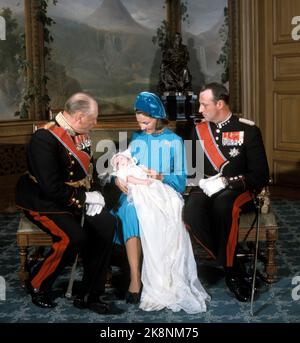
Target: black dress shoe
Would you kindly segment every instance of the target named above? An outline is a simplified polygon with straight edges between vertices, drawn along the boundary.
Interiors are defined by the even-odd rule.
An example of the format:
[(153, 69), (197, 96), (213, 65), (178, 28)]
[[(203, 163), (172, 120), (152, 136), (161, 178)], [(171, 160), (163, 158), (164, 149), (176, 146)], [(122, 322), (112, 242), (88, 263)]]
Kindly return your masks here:
[(100, 300), (99, 301), (91, 302), (88, 303), (88, 307), (90, 310), (99, 314), (112, 315), (117, 315), (121, 314), (125, 312), (123, 309), (117, 307), (113, 302), (109, 303), (104, 302)]
[(82, 309), (86, 309), (87, 307), (87, 300), (84, 296), (80, 295), (76, 295), (73, 301), (73, 305), (77, 308)]
[(235, 296), (237, 300), (241, 302), (245, 302), (250, 301), (251, 295), (251, 289), (250, 285), (248, 285), (241, 279), (240, 275), (236, 274), (226, 274), (225, 279), (226, 284), (229, 289)]
[(85, 297), (81, 296), (78, 296), (74, 298), (73, 304), (76, 308), (83, 309), (90, 309), (90, 310), (99, 314), (110, 315), (121, 314), (125, 312), (124, 310), (119, 308), (113, 303), (108, 303), (101, 300), (99, 298), (90, 300)]
[(137, 293), (133, 293), (129, 291), (128, 290), (125, 296), (126, 303), (137, 304), (140, 302), (141, 296), (141, 290)]
[(39, 307), (44, 308), (53, 308), (58, 305), (54, 302), (53, 302), (49, 293), (42, 291), (32, 291), (31, 294), (32, 299), (32, 303)]

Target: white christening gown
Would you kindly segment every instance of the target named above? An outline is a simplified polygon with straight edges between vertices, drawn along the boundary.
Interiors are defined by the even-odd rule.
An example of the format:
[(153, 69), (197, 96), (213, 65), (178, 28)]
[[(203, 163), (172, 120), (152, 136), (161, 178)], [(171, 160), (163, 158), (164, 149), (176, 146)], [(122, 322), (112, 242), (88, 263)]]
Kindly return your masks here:
[[(183, 198), (173, 188), (156, 179), (150, 186), (142, 185), (136, 185), (128, 183), (129, 197), (135, 207), (138, 216), (143, 254), (142, 275), (142, 282), (143, 286), (140, 305), (141, 310), (152, 311), (167, 308), (175, 312), (182, 310), (192, 314), (206, 311), (210, 296), (206, 293), (197, 276), (197, 268), (189, 235), (182, 220)], [(117, 171), (117, 176), (125, 180), (128, 174), (139, 178), (147, 178), (146, 173), (137, 164)]]

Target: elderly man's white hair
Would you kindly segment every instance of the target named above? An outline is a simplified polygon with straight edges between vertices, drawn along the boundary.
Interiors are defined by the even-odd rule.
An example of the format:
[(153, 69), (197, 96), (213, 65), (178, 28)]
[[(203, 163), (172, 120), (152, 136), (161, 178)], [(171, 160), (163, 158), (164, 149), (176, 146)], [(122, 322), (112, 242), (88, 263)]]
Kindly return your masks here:
[(64, 111), (71, 115), (72, 115), (79, 111), (87, 115), (94, 114), (98, 109), (98, 105), (95, 99), (89, 95), (85, 93), (81, 92), (80, 92), (73, 94), (66, 102), (64, 107)]

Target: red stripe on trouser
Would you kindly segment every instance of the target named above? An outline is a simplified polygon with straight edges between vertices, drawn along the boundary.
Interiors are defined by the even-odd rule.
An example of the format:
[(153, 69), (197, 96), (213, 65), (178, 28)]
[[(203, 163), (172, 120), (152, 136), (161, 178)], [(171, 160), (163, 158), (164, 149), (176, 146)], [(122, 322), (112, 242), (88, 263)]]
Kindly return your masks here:
[(33, 287), (39, 289), (43, 281), (56, 270), (57, 267), (60, 262), (65, 251), (69, 243), (69, 239), (65, 232), (60, 229), (53, 221), (46, 216), (41, 216), (38, 212), (34, 212), (30, 211), (29, 213), (33, 218), (34, 220), (38, 221), (54, 235), (59, 237), (62, 239), (58, 242), (55, 242), (52, 246), (53, 252), (44, 262), (41, 268), (37, 274), (31, 282)]
[(185, 226), (188, 232), (192, 235), (196, 242), (202, 246), (207, 252), (208, 254), (212, 256), (213, 259), (217, 259), (216, 258), (212, 251), (205, 246), (200, 240), (193, 232), (191, 229), (191, 227), (187, 224), (185, 224)]
[(233, 262), (235, 249), (237, 243), (238, 229), (238, 222), (240, 210), (241, 210), (240, 207), (252, 199), (252, 197), (249, 191), (246, 192), (241, 194), (235, 199), (233, 206), (232, 213), (232, 223), (230, 231), (229, 237), (226, 248), (226, 265), (227, 267), (231, 267), (233, 266)]

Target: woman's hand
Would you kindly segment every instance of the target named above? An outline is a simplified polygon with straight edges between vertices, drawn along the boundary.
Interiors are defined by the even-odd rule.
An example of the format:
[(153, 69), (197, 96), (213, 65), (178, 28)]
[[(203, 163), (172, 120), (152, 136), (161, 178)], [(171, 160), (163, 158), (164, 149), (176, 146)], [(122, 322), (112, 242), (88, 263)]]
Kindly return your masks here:
[(118, 178), (115, 179), (115, 184), (123, 193), (128, 194), (128, 187)]
[(144, 170), (150, 178), (162, 181), (163, 179), (163, 175), (160, 174), (156, 171), (152, 169), (143, 168)]

